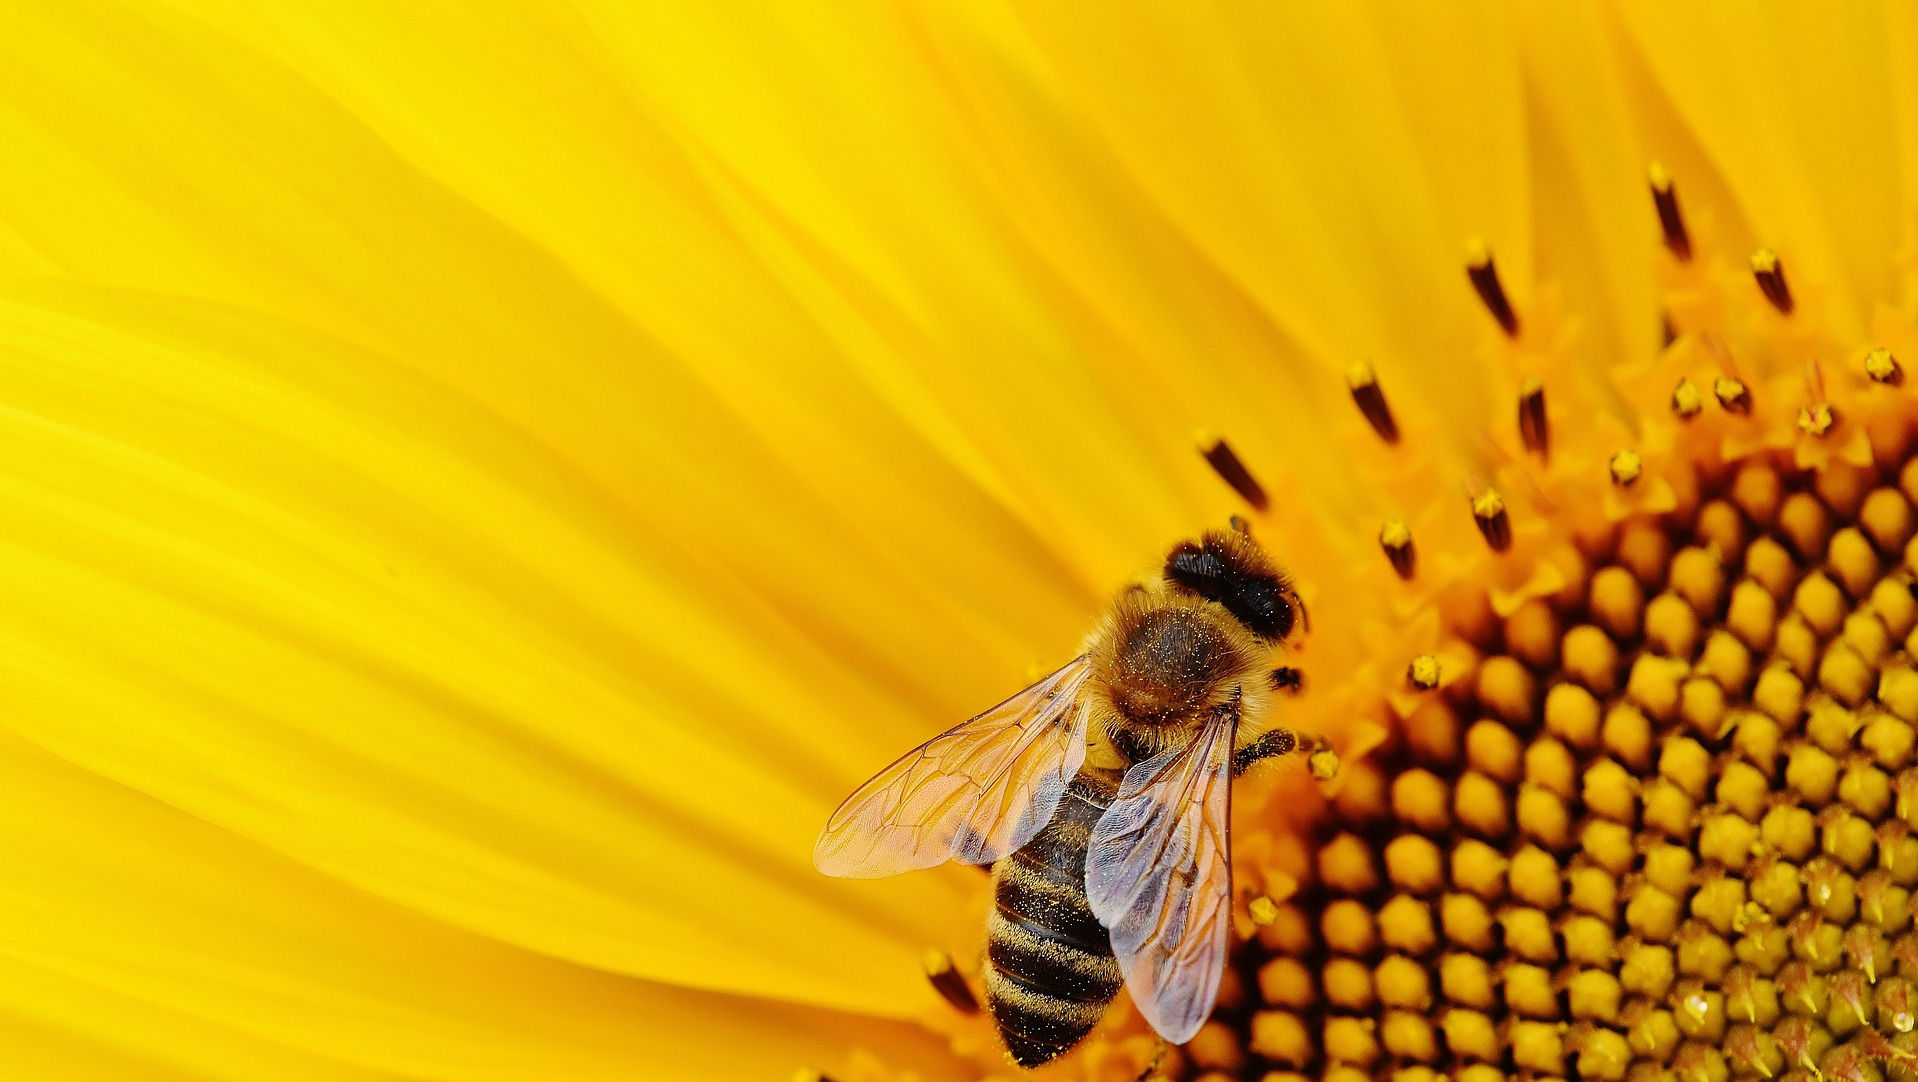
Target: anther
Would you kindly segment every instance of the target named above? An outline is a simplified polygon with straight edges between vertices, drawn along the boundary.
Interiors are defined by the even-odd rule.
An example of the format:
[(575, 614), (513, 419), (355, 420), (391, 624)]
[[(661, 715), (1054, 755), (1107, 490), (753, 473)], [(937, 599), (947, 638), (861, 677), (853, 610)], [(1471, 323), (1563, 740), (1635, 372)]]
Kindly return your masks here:
[(1797, 424), (1800, 430), (1809, 435), (1816, 437), (1824, 437), (1835, 424), (1835, 415), (1831, 404), (1823, 402), (1801, 408), (1797, 418)]
[(1794, 309), (1794, 301), (1786, 281), (1781, 262), (1775, 253), (1766, 248), (1762, 248), (1753, 254), (1750, 261), (1753, 272), (1760, 289), (1778, 312), (1789, 316)]
[(1378, 436), (1388, 444), (1397, 444), (1399, 432), (1374, 370), (1367, 362), (1354, 362), (1346, 369), (1346, 379), (1355, 404)]
[(1512, 533), (1509, 519), (1502, 496), (1495, 490), (1488, 489), (1471, 499), (1471, 508), (1476, 523), (1483, 537), (1493, 550), (1500, 552), (1506, 551), (1512, 543)]
[(1437, 687), (1440, 679), (1440, 668), (1438, 659), (1432, 654), (1423, 654), (1414, 658), (1408, 667), (1407, 674), (1408, 682), (1417, 689), (1428, 690)]
[(922, 966), (932, 986), (951, 1006), (965, 1014), (976, 1014), (979, 1010), (979, 1004), (970, 987), (954, 966), (951, 956), (946, 951), (934, 949), (927, 952), (922, 958)]
[(1749, 413), (1751, 408), (1751, 399), (1749, 390), (1743, 382), (1733, 377), (1723, 376), (1715, 378), (1713, 385), (1713, 392), (1719, 403), (1727, 412), (1743, 415)]
[(835, 1082), (832, 1078), (815, 1069), (805, 1068), (797, 1071), (793, 1076), (793, 1082)]
[(1609, 469), (1613, 482), (1621, 487), (1628, 487), (1635, 483), (1642, 474), (1643, 464), (1641, 455), (1626, 448), (1617, 452), (1610, 458)]
[(1696, 385), (1688, 379), (1681, 379), (1672, 392), (1670, 403), (1673, 413), (1682, 419), (1688, 420), (1700, 412), (1703, 405), (1703, 397)]
[(1486, 308), (1508, 336), (1514, 337), (1518, 334), (1519, 322), (1500, 281), (1492, 255), (1482, 240), (1474, 239), (1467, 247), (1467, 273), (1472, 285)]
[(1864, 361), (1864, 369), (1869, 378), (1878, 383), (1897, 385), (1902, 382), (1902, 368), (1889, 349), (1875, 348), (1867, 354)]
[(1410, 580), (1416, 572), (1416, 552), (1409, 526), (1401, 519), (1394, 518), (1386, 521), (1382, 527), (1379, 536), (1379, 543), (1392, 567), (1401, 579)]
[(1662, 163), (1654, 161), (1649, 166), (1648, 177), (1666, 247), (1680, 261), (1689, 263), (1692, 253), (1691, 242), (1681, 213), (1672, 177)]
[(1201, 432), (1198, 437), (1199, 453), (1205, 456), (1205, 463), (1247, 503), (1251, 504), (1254, 510), (1263, 511), (1266, 507), (1265, 489), (1239, 459), (1238, 455), (1224, 437)]
[(1549, 457), (1549, 429), (1543, 384), (1537, 378), (1530, 378), (1522, 385), (1519, 396), (1518, 423), (1522, 440), (1527, 450), (1537, 455), (1542, 459)]

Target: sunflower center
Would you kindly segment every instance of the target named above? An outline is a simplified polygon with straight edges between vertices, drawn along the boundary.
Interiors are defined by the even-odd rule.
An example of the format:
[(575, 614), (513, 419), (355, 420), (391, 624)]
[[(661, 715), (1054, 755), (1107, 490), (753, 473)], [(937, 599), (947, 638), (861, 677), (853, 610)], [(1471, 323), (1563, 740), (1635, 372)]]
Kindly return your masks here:
[(1775, 1077), (1785, 1072), (1875, 1082), (1887, 1067), (1918, 1067), (1918, 941), (1912, 891), (1918, 883), (1918, 672), (1913, 669), (1916, 461), (1897, 473), (1842, 467), (1793, 476), (1756, 461), (1729, 473), (1689, 516), (1633, 522), (1599, 558), (1582, 599), (1528, 603), (1504, 621), (1501, 648), (1478, 665), (1475, 681), (1443, 700), (1442, 724), (1356, 765), (1355, 792), (1318, 834), (1316, 879), (1290, 901), (1257, 905), (1244, 993), (1188, 1051), (1200, 1070), (1241, 1069), (1243, 1051), (1270, 1071), (1263, 1078), (1491, 1082), (1515, 1074), (1588, 1079)]

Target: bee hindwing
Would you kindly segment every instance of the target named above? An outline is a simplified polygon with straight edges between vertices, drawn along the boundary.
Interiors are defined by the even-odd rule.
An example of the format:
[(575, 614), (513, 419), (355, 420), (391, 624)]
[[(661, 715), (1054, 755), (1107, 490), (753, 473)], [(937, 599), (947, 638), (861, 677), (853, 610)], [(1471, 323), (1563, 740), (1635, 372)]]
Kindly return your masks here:
[(1188, 1042), (1209, 1016), (1223, 976), (1229, 948), (1231, 884), (1229, 836), (1231, 761), (1238, 720), (1236, 709), (1214, 713), (1194, 740), (1136, 764), (1126, 772), (1116, 798), (1093, 832), (1087, 863), (1088, 903), (1109, 931), (1112, 945), (1140, 1013), (1167, 1042)]

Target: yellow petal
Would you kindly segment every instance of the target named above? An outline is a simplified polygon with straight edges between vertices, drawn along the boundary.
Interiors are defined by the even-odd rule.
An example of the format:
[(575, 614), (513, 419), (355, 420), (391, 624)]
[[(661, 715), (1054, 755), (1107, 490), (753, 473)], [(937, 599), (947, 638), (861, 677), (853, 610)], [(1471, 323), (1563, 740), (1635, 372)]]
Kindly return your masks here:
[(1596, 362), (1584, 365), (1579, 392), (1584, 401), (1605, 401), (1609, 396), (1593, 377), (1608, 359), (1643, 355), (1657, 345), (1658, 319), (1649, 275), (1657, 233), (1651, 228), (1618, 228), (1618, 222), (1645, 223), (1651, 206), (1644, 175), (1648, 156), (1615, 60), (1607, 47), (1603, 17), (1588, 7), (1511, 4), (1527, 86), (1529, 157), (1542, 273), (1566, 284), (1569, 306), (1589, 317), (1579, 348)]
[[(1117, 18), (1105, 7), (1041, 4), (1022, 12), (1047, 58), (1147, 193), (1245, 292), (1331, 373), (1355, 358), (1373, 359), (1386, 373), (1403, 372), (1444, 417), (1477, 416), (1491, 392), (1477, 372), (1432, 361), (1469, 352), (1488, 322), (1464, 282), (1462, 251), (1468, 237), (1488, 237), (1517, 287), (1530, 281), (1530, 220), (1518, 86), (1507, 35), (1485, 7), (1423, 13), (1398, 7), (1385, 19), (1367, 7), (1305, 5), (1240, 9), (1228, 19), (1196, 9), (1130, 11)], [(1449, 48), (1428, 48), (1437, 35)]]
[(826, 890), (807, 862), (813, 832), (847, 780), (873, 768), (855, 735), (882, 716), (909, 730), (896, 702), (851, 682), (775, 612), (695, 563), (674, 583), (643, 561), (648, 539), (602, 496), (552, 466), (525, 435), (371, 354), (236, 314), (58, 288), (23, 301), (24, 285), (0, 303), (0, 451), (10, 463), (0, 507), (0, 576), (13, 598), (0, 618), (14, 703), (1, 725), (72, 760), (390, 899), (520, 945), (605, 969), (713, 988), (910, 1013), (927, 995), (897, 956), (939, 940), (977, 873), (915, 877), (876, 891)]
[(0, 1029), (7, 1037), (8, 1077), (347, 1080), (450, 1078), (502, 1080), (779, 1077), (797, 1063), (837, 1063), (843, 1044), (862, 1044), (903, 1062), (939, 1063), (938, 1048), (907, 1026), (676, 988), (567, 963), (462, 930), (344, 883), (170, 805), (94, 775), (9, 735), (0, 735), (0, 788), (8, 794), (9, 814), (0, 820), (0, 858), (12, 870), (0, 901)]
[(1841, 335), (1859, 334), (1872, 301), (1887, 295), (1893, 280), (1887, 228), (1905, 225), (1899, 149), (1890, 136), (1899, 126), (1888, 33), (1891, 5), (1863, 4), (1810, 8), (1786, 4), (1647, 4), (1629, 4), (1620, 10), (1631, 39), (1743, 204), (1755, 231), (1805, 275), (1829, 284), (1842, 300), (1831, 313)]

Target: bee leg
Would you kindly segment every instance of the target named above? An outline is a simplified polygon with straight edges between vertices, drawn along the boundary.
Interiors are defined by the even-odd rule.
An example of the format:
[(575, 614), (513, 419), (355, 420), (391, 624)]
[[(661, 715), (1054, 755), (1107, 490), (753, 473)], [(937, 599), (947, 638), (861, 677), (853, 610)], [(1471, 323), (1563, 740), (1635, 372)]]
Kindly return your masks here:
[(1300, 747), (1299, 737), (1289, 729), (1274, 729), (1263, 734), (1251, 743), (1235, 751), (1233, 757), (1233, 773), (1235, 777), (1242, 774), (1253, 765), (1266, 759), (1288, 755)]
[(1162, 1063), (1169, 1047), (1168, 1043), (1161, 1036), (1158, 1040), (1157, 1048), (1151, 1060), (1134, 1082), (1145, 1082), (1153, 1076)]
[(1300, 670), (1287, 666), (1283, 666), (1274, 669), (1270, 675), (1270, 682), (1275, 690), (1297, 693), (1303, 690), (1305, 678), (1305, 674)]

